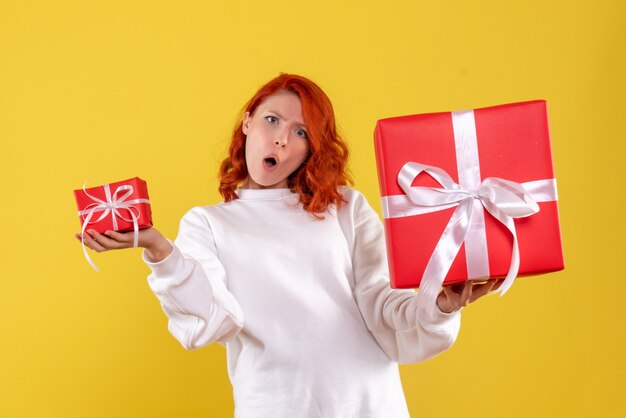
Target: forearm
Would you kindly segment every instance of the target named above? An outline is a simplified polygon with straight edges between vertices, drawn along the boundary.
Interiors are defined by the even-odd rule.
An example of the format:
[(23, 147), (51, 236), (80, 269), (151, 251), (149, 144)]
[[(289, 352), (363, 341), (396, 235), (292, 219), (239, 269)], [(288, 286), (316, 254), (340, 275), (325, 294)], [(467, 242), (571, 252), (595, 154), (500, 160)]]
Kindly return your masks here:
[(162, 236), (160, 238), (156, 239), (155, 242), (146, 247), (144, 253), (148, 261), (155, 263), (159, 262), (163, 260), (169, 256), (173, 252), (173, 247), (169, 241)]
[(426, 306), (420, 303), (418, 293), (410, 290), (398, 290), (390, 288), (388, 282), (372, 276), (361, 281), (360, 286), (355, 289), (355, 295), (361, 311), (368, 327), (383, 350), (391, 359), (400, 363), (417, 363), (433, 357), (449, 348), (457, 338), (460, 325), (460, 312), (448, 314), (441, 312), (436, 306), (432, 306), (433, 311), (427, 311)]
[(435, 356), (452, 345), (458, 334), (460, 323), (460, 313), (456, 312), (448, 314), (444, 313), (435, 305), (428, 305), (421, 302), (419, 294), (412, 290), (390, 289), (388, 271), (382, 224), (373, 216), (368, 222), (362, 222), (356, 230), (355, 249), (353, 259), (355, 278), (354, 294), (366, 324), (381, 347), (390, 358), (401, 363), (416, 363)]
[(143, 260), (152, 268), (152, 273), (148, 278), (149, 286), (159, 300), (164, 311), (169, 319), (168, 331), (187, 349), (196, 349), (216, 341), (226, 340), (237, 334), (243, 325), (243, 315), (235, 299), (226, 288), (219, 276), (221, 272), (217, 261), (206, 260), (204, 264), (209, 272), (214, 272), (213, 277), (208, 277), (201, 263), (195, 259), (186, 257), (175, 247), (168, 243), (172, 248), (170, 254), (159, 262), (150, 262), (145, 251)]

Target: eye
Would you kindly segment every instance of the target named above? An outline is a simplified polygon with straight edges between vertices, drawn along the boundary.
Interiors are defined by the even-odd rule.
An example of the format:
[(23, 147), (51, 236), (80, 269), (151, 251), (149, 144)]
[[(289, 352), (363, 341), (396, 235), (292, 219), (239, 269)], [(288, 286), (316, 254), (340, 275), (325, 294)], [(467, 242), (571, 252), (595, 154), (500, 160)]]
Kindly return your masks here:
[(295, 132), (297, 136), (304, 138), (308, 138), (307, 133), (304, 129), (298, 128)]
[(273, 116), (269, 115), (271, 116), (266, 116), (265, 118), (269, 123), (273, 124), (278, 123), (278, 118), (275, 116)]

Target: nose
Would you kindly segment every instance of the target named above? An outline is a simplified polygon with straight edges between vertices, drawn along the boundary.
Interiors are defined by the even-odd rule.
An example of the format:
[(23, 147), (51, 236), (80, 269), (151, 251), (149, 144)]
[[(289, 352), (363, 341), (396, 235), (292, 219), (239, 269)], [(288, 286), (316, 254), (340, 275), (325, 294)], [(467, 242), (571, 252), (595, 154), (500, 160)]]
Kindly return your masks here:
[(276, 147), (285, 148), (287, 144), (288, 138), (287, 140), (288, 134), (288, 132), (284, 132), (284, 133), (278, 135), (274, 141), (274, 144)]

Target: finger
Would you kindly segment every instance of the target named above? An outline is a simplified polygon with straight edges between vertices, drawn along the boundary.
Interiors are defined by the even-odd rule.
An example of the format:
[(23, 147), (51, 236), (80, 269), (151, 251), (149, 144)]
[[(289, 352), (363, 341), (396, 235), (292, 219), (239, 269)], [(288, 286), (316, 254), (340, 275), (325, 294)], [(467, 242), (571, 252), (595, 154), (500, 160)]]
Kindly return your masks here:
[(78, 242), (82, 242), (85, 241), (85, 245), (87, 245), (87, 239), (89, 236), (89, 234), (85, 233), (83, 239), (83, 234), (79, 233), (75, 233), (74, 236), (77, 240)]
[(443, 286), (443, 291), (445, 295), (447, 301), (451, 303), (457, 303), (464, 288), (464, 283), (457, 283), (455, 284), (449, 284)]
[[(84, 242), (86, 246), (97, 252), (107, 251), (106, 250), (106, 248), (105, 248), (96, 241), (93, 236), (88, 233), (84, 234)], [(92, 232), (94, 231), (90, 231), (88, 232)]]
[(456, 301), (458, 301), (458, 293), (454, 292), (452, 286), (444, 286), (442, 291), (438, 296), (437, 300), (439, 308), (444, 311), (448, 312), (455, 309), (456, 305)]
[(454, 297), (455, 293), (453, 289), (452, 290), (452, 286), (446, 285), (447, 286), (443, 286), (443, 291), (446, 297), (449, 299), (453, 297)]
[(442, 286), (447, 295), (451, 295), (449, 296), (455, 295), (460, 296), (465, 287), (465, 282), (460, 282), (462, 283), (458, 283), (446, 284)]
[(493, 293), (495, 291), (501, 286), (505, 279), (490, 279), (489, 282), (482, 284), (481, 287), (476, 286), (475, 293), (476, 291), (477, 296), (470, 301), (470, 303), (482, 296)]
[(124, 248), (129, 246), (126, 243), (117, 241), (95, 231), (90, 231), (94, 240), (99, 244), (106, 249), (119, 249)]
[(450, 287), (457, 295), (460, 295), (465, 287), (465, 283), (467, 282), (463, 282), (459, 283), (451, 284)]
[(88, 243), (86, 239), (88, 235), (89, 234), (85, 234), (85, 240), (83, 240), (83, 238), (81, 234), (78, 233), (74, 235), (77, 240), (78, 243), (81, 244), (84, 242), (84, 245), (88, 247), (89, 248), (91, 248), (90, 244)]
[(489, 281), (489, 282), (473, 286), (473, 289), (471, 297), (469, 301), (471, 303), (478, 299), (479, 298), (487, 294), (493, 287), (495, 283), (495, 281)]
[(466, 306), (469, 302), (473, 291), (473, 286), (472, 282), (469, 280), (465, 282), (465, 285), (462, 292), (460, 300), (462, 306)]
[(505, 279), (503, 278), (499, 278), (501, 279), (497, 279), (494, 281), (494, 285), (491, 290), (494, 291), (500, 288), (500, 286), (504, 283)]
[(116, 241), (121, 242), (133, 242), (134, 234), (134, 232), (121, 233), (116, 231), (108, 230), (104, 232), (104, 235)]

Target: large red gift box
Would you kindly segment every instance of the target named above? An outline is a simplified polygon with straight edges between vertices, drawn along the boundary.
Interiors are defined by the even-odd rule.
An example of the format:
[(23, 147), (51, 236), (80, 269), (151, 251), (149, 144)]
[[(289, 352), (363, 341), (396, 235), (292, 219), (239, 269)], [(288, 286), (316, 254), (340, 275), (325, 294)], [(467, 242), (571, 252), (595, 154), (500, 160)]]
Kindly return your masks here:
[[(543, 99), (457, 112), (445, 112), (379, 119), (375, 131), (375, 145), (392, 288), (418, 288), (422, 279), (437, 270), (445, 284), (507, 276), (511, 267), (515, 243), (513, 234), (517, 234), (519, 253), (519, 275), (528, 275), (560, 270), (564, 268), (546, 104)], [(520, 187), (529, 193), (519, 199), (533, 214), (503, 222), (484, 209), (479, 196), (521, 196)], [(473, 213), (468, 238), (456, 236), (464, 215), (450, 222), (461, 205), (461, 201)], [(423, 206), (423, 201), (440, 198), (448, 192), (470, 198), (431, 209)], [(399, 174), (406, 187), (419, 192), (417, 212), (412, 212), (414, 203), (399, 182)], [(478, 188), (491, 182), (484, 179), (497, 177), (501, 188)], [(448, 233), (448, 240), (455, 240), (461, 246), (457, 253), (441, 235)], [(445, 188), (433, 178), (450, 177)], [(426, 275), (425, 271), (434, 253), (440, 258), (432, 262)], [(448, 258), (451, 265), (438, 266), (442, 258)], [(540, 193), (528, 191), (539, 185)]]
[(101, 186), (74, 190), (75, 199), (77, 203), (79, 216), (83, 230), (92, 229), (100, 233), (110, 230), (122, 232), (133, 231), (135, 226), (139, 229), (144, 229), (152, 226), (152, 216), (146, 182), (137, 177), (126, 180), (112, 183)]

